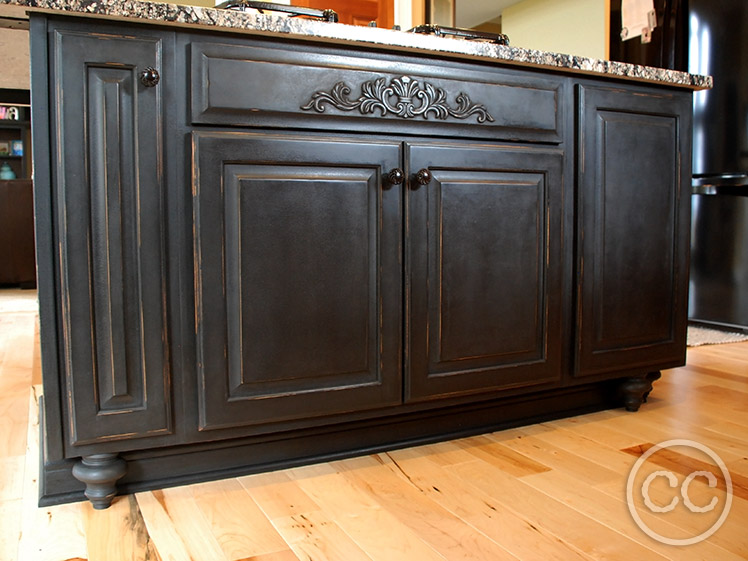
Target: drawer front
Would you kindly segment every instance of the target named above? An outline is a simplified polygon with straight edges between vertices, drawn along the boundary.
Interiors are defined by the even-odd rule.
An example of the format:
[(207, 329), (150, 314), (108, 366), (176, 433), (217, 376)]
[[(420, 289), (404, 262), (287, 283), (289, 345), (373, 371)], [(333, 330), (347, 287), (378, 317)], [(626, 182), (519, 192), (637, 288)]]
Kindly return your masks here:
[(561, 142), (563, 120), (560, 115), (562, 80), (540, 78), (527, 73), (468, 65), (440, 67), (415, 63), (408, 59), (393, 60), (309, 50), (297, 51), (257, 46), (196, 42), (191, 44), (191, 116), (193, 124), (217, 124), (243, 126), (287, 126), (346, 130), (470, 136), (497, 139), (548, 142)]

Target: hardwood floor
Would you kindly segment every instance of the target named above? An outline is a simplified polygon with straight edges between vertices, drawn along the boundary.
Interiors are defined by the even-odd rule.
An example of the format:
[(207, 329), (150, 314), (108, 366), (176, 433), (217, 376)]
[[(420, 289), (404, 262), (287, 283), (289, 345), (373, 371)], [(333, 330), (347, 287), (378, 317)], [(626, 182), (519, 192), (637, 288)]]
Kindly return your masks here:
[[(328, 560), (352, 561), (537, 560), (737, 560), (748, 558), (748, 342), (690, 349), (686, 367), (665, 372), (639, 413), (612, 410), (448, 442), (295, 469), (119, 497), (109, 510), (94, 511), (87, 502), (37, 509), (38, 420), (35, 404), (39, 371), (38, 338), (33, 292), (2, 290), (0, 298), (0, 561), (127, 560), (261, 561)], [(733, 481), (732, 506), (722, 526), (704, 542), (678, 547), (655, 540), (638, 527), (627, 507), (626, 486), (633, 465), (653, 444), (673, 439), (688, 439), (711, 448), (725, 464)], [(682, 502), (669, 512), (652, 513), (635, 494), (635, 509), (647, 529), (673, 539), (691, 539), (717, 520), (727, 498), (724, 480), (711, 489), (705, 476), (699, 476), (687, 487), (689, 500), (699, 508), (717, 496), (718, 509), (697, 514), (683, 507), (686, 498), (663, 477), (653, 479), (649, 488), (654, 506), (664, 507), (675, 497)], [(643, 465), (673, 473), (679, 487), (693, 470), (718, 472), (717, 462), (699, 450), (682, 446), (654, 452)], [(633, 488), (641, 487), (641, 480), (634, 478)]]

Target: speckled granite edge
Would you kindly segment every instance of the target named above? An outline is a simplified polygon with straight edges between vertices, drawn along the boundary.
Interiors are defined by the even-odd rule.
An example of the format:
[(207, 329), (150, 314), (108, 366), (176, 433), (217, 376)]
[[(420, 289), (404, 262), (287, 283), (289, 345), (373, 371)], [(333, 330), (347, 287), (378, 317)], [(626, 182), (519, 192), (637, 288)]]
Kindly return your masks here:
[(151, 21), (155, 22), (212, 27), (266, 33), (283, 34), (343, 42), (354, 42), (369, 45), (447, 54), (498, 61), (515, 65), (564, 70), (581, 73), (613, 76), (697, 89), (712, 88), (712, 76), (692, 75), (684, 72), (526, 49), (516, 47), (414, 34), (393, 30), (330, 23), (306, 19), (281, 17), (274, 15), (234, 11), (134, 0), (0, 0), (0, 4), (11, 4), (34, 9)]

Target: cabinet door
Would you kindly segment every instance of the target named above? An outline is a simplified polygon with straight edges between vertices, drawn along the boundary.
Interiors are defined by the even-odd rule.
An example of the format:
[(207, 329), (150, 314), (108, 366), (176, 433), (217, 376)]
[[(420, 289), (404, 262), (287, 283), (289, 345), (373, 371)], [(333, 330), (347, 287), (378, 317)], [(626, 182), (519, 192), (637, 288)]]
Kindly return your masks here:
[(384, 181), (385, 174), (400, 165), (400, 144), (393, 143), (246, 133), (198, 133), (193, 133), (195, 249), (200, 429), (205, 430), (285, 421), (396, 404), (401, 402), (401, 189)]
[(636, 93), (616, 89), (584, 87), (580, 89), (578, 237), (579, 242), (576, 376), (585, 376), (638, 367), (644, 370), (677, 365), (684, 358), (687, 298), (687, 263), (690, 197), (690, 93)]
[(57, 209), (56, 234), (59, 244), (61, 327), (68, 413), (71, 417), (69, 443), (80, 445), (105, 440), (138, 438), (170, 433), (172, 429), (169, 364), (164, 291), (165, 280), (164, 261), (165, 225), (164, 208), (162, 86), (144, 87), (138, 74), (148, 66), (162, 71), (163, 40), (155, 35), (88, 33), (60, 29), (52, 31), (53, 82), (59, 85), (51, 94), (57, 153), (54, 191)]
[[(408, 370), (406, 395), (409, 400), (551, 383), (560, 379), (563, 335), (562, 308), (564, 243), (562, 226), (563, 206), (563, 154), (561, 150), (485, 145), (415, 145), (409, 147), (410, 183), (407, 194), (408, 238)], [(420, 170), (429, 170), (430, 182), (420, 186), (415, 177)]]

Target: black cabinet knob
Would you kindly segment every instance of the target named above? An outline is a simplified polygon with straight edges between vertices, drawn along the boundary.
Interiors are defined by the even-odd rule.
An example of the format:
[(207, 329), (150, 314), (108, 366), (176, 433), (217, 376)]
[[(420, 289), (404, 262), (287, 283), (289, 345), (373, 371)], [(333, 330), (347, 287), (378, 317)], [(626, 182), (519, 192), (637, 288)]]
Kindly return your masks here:
[(428, 169), (424, 168), (417, 172), (415, 176), (416, 182), (420, 185), (426, 185), (430, 183), (432, 179), (432, 174)]
[(158, 71), (154, 68), (149, 66), (143, 70), (140, 74), (140, 79), (145, 87), (153, 87), (157, 85), (160, 80), (160, 76)]
[(393, 168), (389, 173), (387, 177), (388, 181), (391, 185), (398, 185), (402, 184), (405, 178), (405, 175), (402, 169), (398, 168)]

